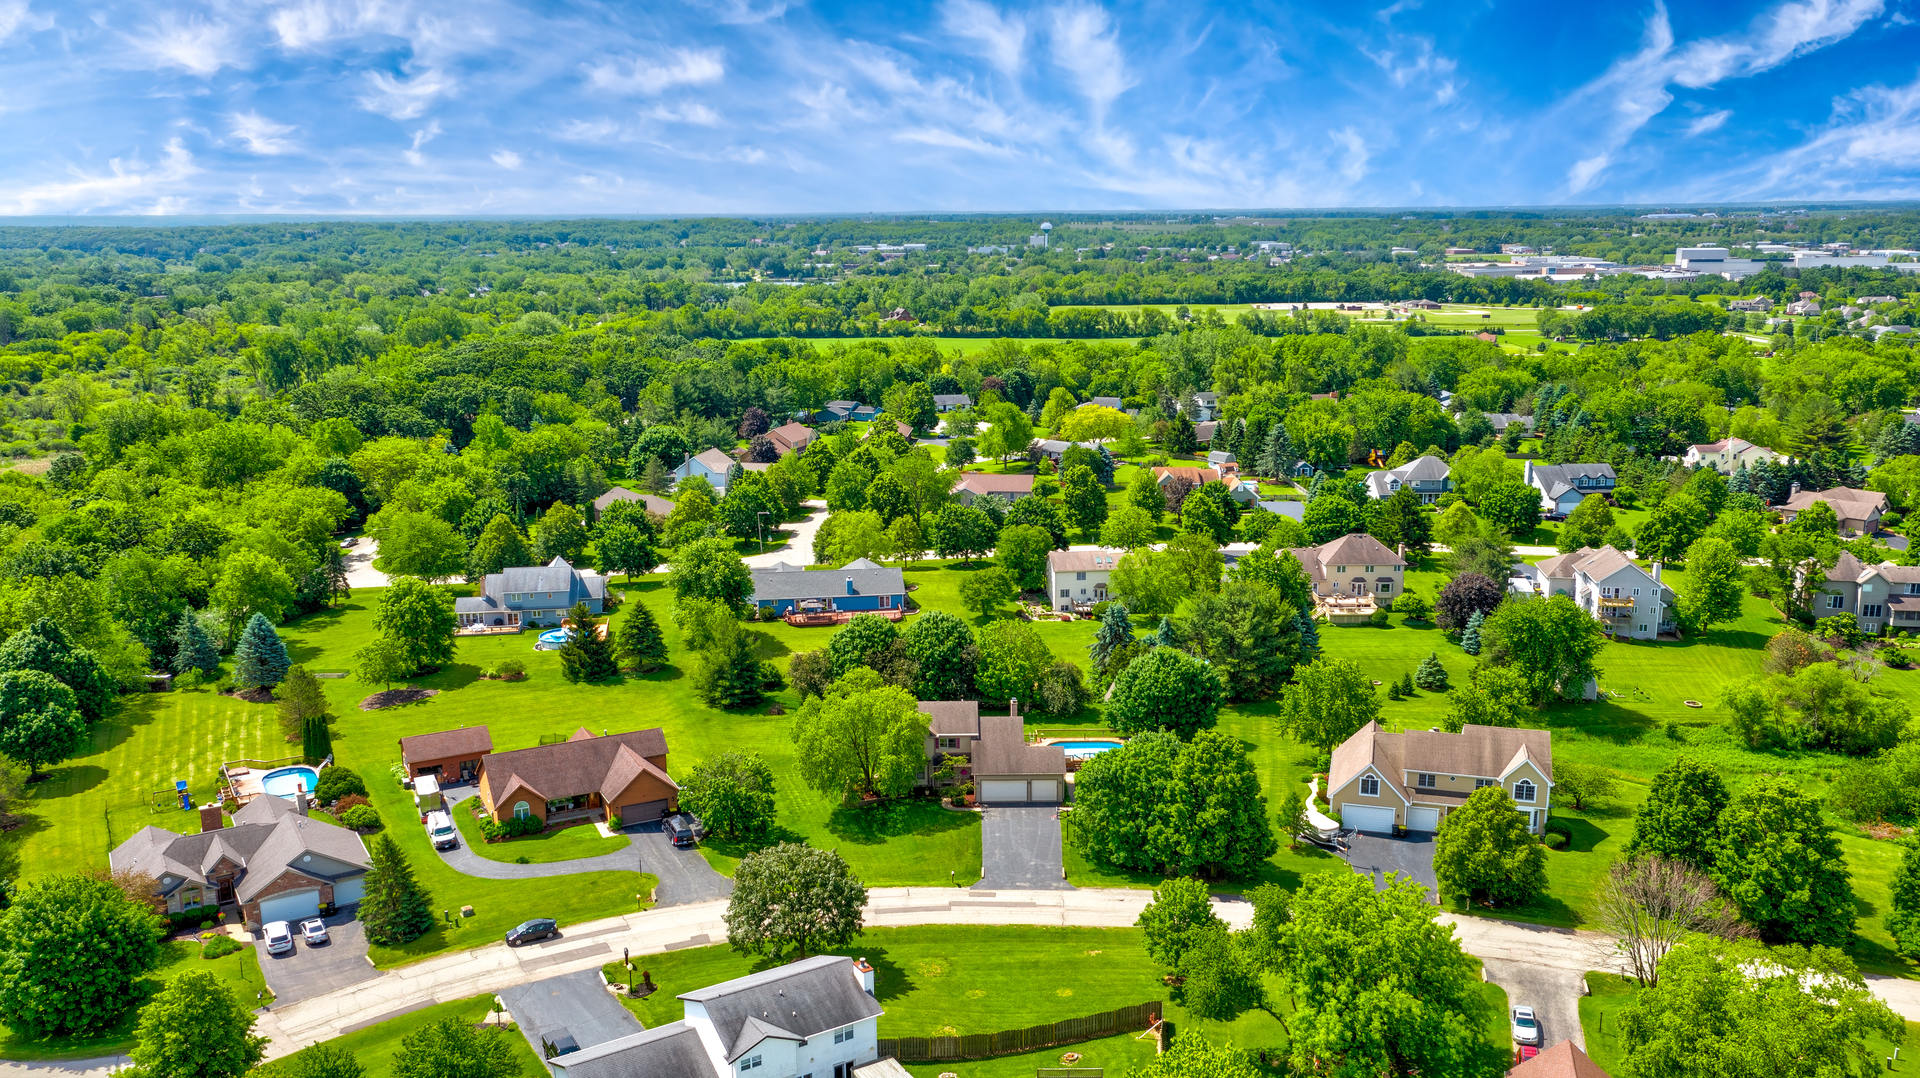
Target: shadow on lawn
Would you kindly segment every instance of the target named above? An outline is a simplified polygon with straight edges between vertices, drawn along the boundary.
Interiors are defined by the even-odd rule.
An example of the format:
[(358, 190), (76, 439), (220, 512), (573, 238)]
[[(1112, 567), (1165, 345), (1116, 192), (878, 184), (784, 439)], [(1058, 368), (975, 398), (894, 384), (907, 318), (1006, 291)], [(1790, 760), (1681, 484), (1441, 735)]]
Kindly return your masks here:
[(979, 817), (973, 813), (946, 810), (933, 801), (904, 801), (865, 806), (843, 804), (834, 809), (827, 819), (827, 829), (838, 838), (859, 845), (877, 845), (896, 837), (937, 833), (978, 825)]
[(1656, 721), (1651, 715), (1613, 700), (1605, 699), (1545, 714), (1549, 728), (1570, 728), (1621, 745), (1641, 741), (1656, 728)]
[(363, 609), (359, 605), (350, 602), (339, 606), (323, 609), (304, 616), (289, 624), (283, 637), (291, 661), (296, 664), (307, 664), (319, 659), (324, 650), (312, 642), (327, 631), (336, 628), (348, 612)]
[[(1566, 827), (1570, 834), (1570, 839), (1566, 851), (1549, 851), (1549, 857), (1554, 856), (1554, 852), (1585, 853), (1592, 852), (1599, 844), (1611, 837), (1610, 833), (1583, 816), (1563, 815), (1554, 817), (1553, 821)], [(1595, 811), (1590, 807), (1587, 812), (1590, 816)]]
[(414, 683), (421, 687), (435, 688), (445, 692), (467, 687), (480, 681), (480, 669), (476, 664), (456, 663), (424, 677), (414, 679)]

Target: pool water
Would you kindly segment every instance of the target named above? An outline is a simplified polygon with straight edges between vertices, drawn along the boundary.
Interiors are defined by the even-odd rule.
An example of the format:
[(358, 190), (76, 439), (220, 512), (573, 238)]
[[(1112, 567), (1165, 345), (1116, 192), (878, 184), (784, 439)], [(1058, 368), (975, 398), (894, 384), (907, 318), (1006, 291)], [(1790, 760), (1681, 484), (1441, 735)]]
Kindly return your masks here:
[(1053, 742), (1055, 746), (1063, 749), (1068, 757), (1076, 759), (1084, 759), (1120, 747), (1121, 743), (1117, 741), (1100, 740), (1102, 741), (1075, 741)]
[(568, 631), (565, 627), (548, 629), (539, 634), (536, 645), (536, 650), (552, 650), (560, 648), (566, 643)]
[(276, 769), (264, 775), (261, 780), (262, 789), (266, 794), (290, 799), (302, 791), (310, 794), (316, 789), (318, 774), (316, 769), (305, 766), (294, 766)]

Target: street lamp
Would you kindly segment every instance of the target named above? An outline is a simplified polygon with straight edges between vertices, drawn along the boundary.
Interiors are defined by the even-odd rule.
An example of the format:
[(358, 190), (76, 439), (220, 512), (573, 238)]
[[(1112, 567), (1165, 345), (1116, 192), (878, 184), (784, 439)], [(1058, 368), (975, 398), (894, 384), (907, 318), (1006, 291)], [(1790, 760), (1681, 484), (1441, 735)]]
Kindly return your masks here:
[(767, 511), (756, 511), (756, 523), (759, 533), (759, 538), (761, 549), (761, 554), (765, 554), (764, 520), (769, 515)]

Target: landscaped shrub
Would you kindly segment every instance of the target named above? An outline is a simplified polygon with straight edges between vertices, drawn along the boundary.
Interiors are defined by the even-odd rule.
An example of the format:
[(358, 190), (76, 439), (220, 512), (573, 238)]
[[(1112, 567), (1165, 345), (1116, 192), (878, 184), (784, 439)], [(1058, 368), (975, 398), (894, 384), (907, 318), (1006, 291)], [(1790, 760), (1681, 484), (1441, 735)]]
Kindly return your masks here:
[(503, 821), (490, 819), (481, 821), (482, 835), (490, 842), (538, 834), (544, 830), (545, 824), (539, 817), (531, 815), (523, 818), (509, 818)]
[(1566, 834), (1559, 832), (1547, 832), (1543, 837), (1543, 843), (1549, 850), (1565, 850), (1570, 840)]
[(330, 765), (321, 769), (314, 792), (315, 799), (322, 804), (333, 804), (341, 798), (350, 794), (368, 795), (368, 788), (357, 773), (347, 768), (335, 765)]
[(366, 833), (380, 830), (384, 826), (377, 811), (370, 805), (356, 805), (337, 816), (342, 825), (361, 833)]
[(1384, 628), (1390, 624), (1389, 611), (1382, 608), (1377, 608), (1368, 616), (1368, 625), (1377, 628)]
[(204, 906), (166, 914), (165, 921), (172, 929), (196, 927), (217, 922), (219, 915), (218, 907)]
[(213, 933), (203, 938), (201, 949), (201, 958), (209, 960), (219, 958), (242, 950), (244, 945), (224, 933)]
[(525, 663), (517, 659), (504, 659), (487, 668), (482, 676), (488, 679), (508, 681), (515, 681), (522, 680), (526, 677)]
[(366, 796), (359, 794), (349, 794), (332, 803), (331, 808), (336, 815), (354, 807), (367, 805), (371, 803)]

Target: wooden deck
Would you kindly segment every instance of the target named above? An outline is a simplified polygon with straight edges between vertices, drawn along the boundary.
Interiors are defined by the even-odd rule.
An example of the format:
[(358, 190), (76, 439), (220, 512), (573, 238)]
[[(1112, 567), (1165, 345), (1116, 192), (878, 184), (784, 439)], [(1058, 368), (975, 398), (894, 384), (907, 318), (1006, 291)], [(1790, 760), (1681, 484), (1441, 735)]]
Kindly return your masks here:
[(863, 611), (792, 612), (783, 616), (783, 620), (794, 627), (827, 627), (843, 625), (859, 614), (876, 614), (894, 622), (902, 620), (905, 610), (898, 608), (879, 610)]

